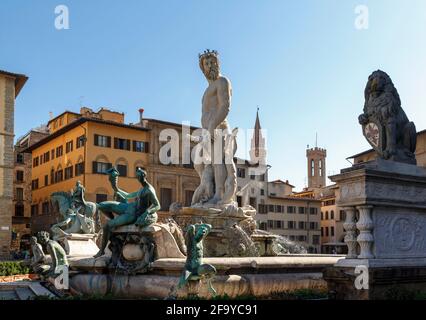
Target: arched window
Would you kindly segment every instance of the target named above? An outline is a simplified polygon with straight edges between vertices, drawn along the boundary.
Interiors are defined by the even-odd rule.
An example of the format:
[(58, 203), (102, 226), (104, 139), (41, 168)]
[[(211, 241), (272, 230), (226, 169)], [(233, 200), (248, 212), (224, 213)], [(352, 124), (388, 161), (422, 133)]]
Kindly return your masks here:
[(319, 171), (319, 176), (322, 177), (323, 175), (322, 160), (320, 159), (318, 163)]
[(311, 159), (311, 176), (315, 176), (315, 163), (314, 159)]
[(329, 218), (328, 211), (326, 211), (325, 214), (325, 220), (328, 220)]
[(334, 212), (335, 211), (331, 210), (330, 215), (330, 219), (332, 219), (333, 221), (334, 217)]

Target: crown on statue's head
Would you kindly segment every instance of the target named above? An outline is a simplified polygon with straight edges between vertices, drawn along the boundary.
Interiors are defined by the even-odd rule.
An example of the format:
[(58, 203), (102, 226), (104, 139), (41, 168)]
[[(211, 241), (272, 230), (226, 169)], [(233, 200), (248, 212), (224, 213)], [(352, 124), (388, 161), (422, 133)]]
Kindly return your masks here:
[(219, 54), (216, 50), (211, 50), (207, 49), (201, 54), (199, 54), (199, 59), (200, 61), (205, 58), (208, 57), (209, 57), (213, 56), (217, 58)]

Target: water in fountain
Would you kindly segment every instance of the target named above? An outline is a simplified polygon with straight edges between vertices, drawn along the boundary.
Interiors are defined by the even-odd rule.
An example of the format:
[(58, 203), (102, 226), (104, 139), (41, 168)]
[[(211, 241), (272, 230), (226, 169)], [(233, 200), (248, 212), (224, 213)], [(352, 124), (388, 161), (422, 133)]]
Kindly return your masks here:
[[(302, 245), (296, 242), (291, 240), (287, 237), (279, 235), (276, 235), (276, 238), (274, 239), (273, 246), (273, 250), (276, 254), (280, 255), (285, 254), (304, 254), (308, 253), (306, 248)], [(260, 234), (271, 235), (271, 233), (261, 230), (256, 229), (256, 233)]]

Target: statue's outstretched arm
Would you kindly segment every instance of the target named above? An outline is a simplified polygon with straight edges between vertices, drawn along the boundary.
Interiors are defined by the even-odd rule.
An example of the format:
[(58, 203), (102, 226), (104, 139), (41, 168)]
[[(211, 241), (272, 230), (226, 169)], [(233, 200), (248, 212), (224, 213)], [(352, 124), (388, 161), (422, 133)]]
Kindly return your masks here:
[(132, 199), (137, 198), (138, 194), (138, 192), (128, 193), (120, 189), (117, 189), (117, 192), (115, 192), (125, 199)]
[(147, 209), (147, 213), (150, 214), (154, 213), (160, 210), (161, 208), (160, 204), (156, 195), (154, 191), (153, 191), (151, 192), (150, 193), (150, 198), (151, 206)]

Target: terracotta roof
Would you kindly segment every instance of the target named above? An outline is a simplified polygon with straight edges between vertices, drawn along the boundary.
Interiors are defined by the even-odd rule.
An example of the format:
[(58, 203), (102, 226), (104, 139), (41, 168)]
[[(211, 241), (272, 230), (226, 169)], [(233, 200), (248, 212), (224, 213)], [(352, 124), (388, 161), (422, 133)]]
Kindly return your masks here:
[(290, 184), (288, 181), (284, 181), (279, 179), (272, 181), (270, 181), (270, 183), (281, 184), (285, 184), (294, 188), (295, 188), (295, 186)]
[(21, 74), (17, 74), (9, 72), (2, 70), (0, 70), (0, 74), (11, 77), (14, 77), (15, 79), (15, 98), (18, 96), (21, 90), (25, 84), (28, 79), (29, 78), (25, 75)]
[[(143, 118), (142, 121), (155, 122), (166, 125), (176, 126), (181, 127), (182, 125), (182, 123), (177, 123), (161, 120), (149, 118)], [(189, 127), (194, 130), (198, 129), (202, 129), (200, 127), (192, 126)], [(138, 123), (138, 125), (143, 125), (140, 123)]]
[(30, 152), (42, 145), (54, 139), (64, 133), (86, 122), (93, 122), (120, 127), (133, 129), (143, 131), (150, 131), (149, 129), (138, 126), (119, 123), (117, 122), (87, 117), (80, 117), (72, 122), (51, 134), (23, 151), (24, 152)]
[(299, 197), (285, 196), (287, 197), (271, 196), (269, 195), (268, 197), (272, 199), (279, 199), (288, 200), (303, 201), (320, 202), (321, 202), (321, 200), (313, 198), (307, 197)]
[(74, 115), (81, 116), (81, 114), (79, 113), (73, 112), (71, 111), (67, 110), (63, 112), (55, 117), (48, 121), (47, 125), (48, 125), (53, 121), (57, 119), (67, 113), (69, 113)]

